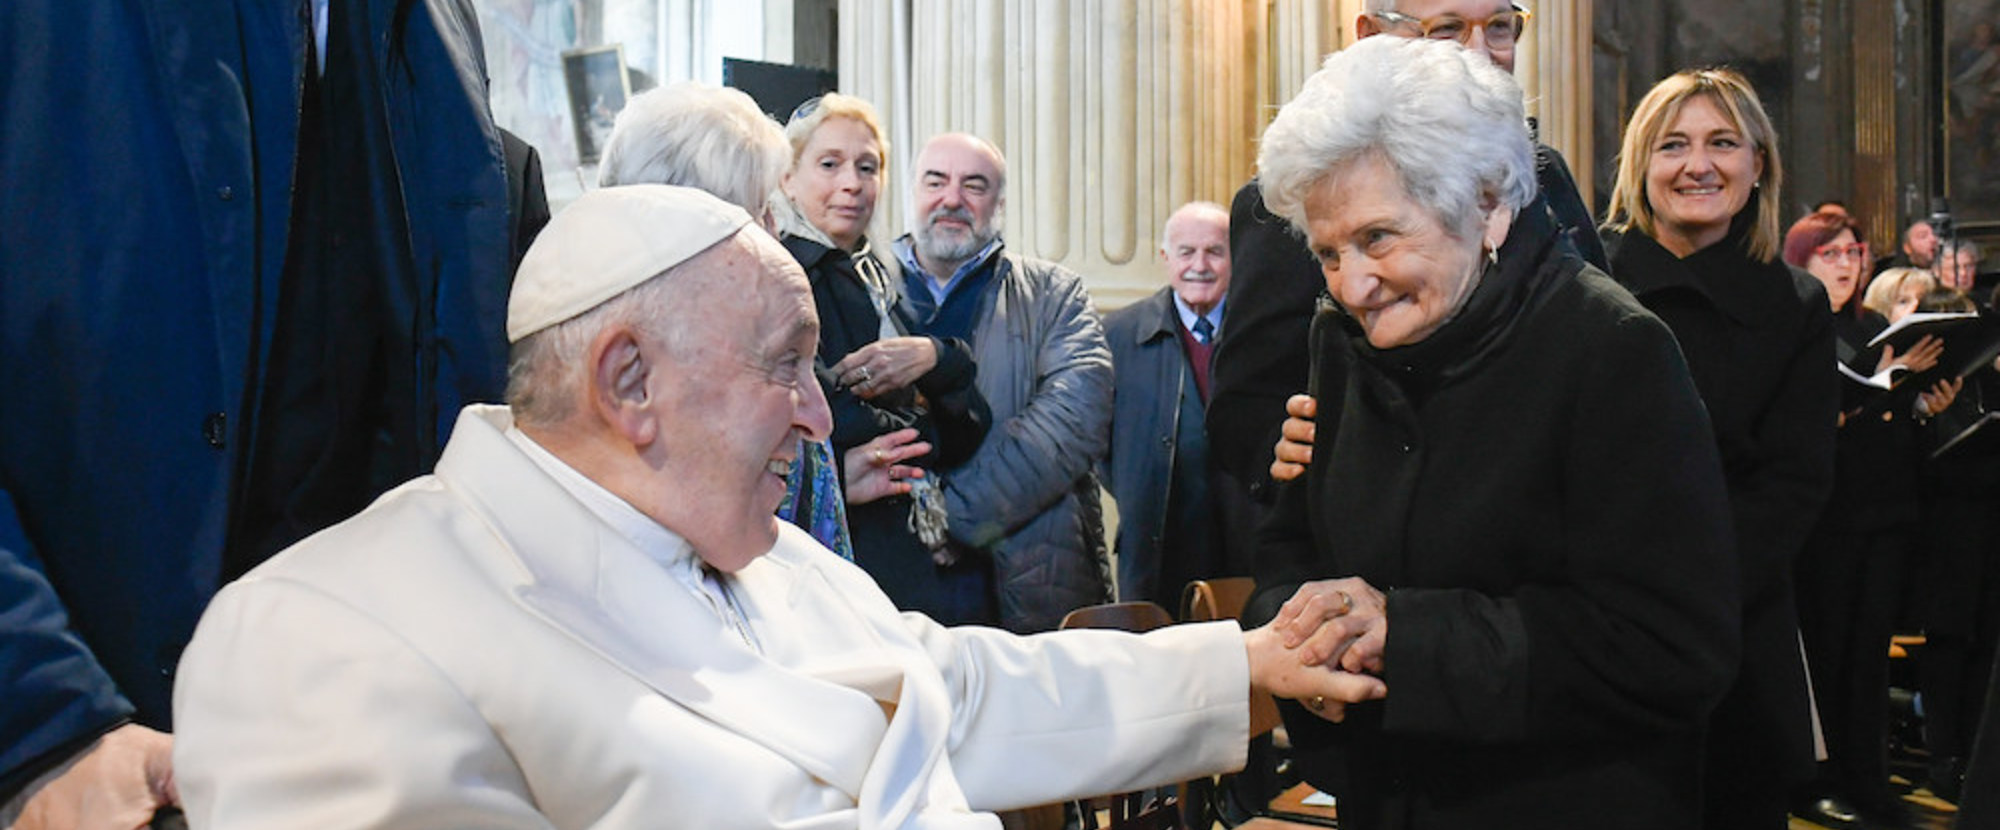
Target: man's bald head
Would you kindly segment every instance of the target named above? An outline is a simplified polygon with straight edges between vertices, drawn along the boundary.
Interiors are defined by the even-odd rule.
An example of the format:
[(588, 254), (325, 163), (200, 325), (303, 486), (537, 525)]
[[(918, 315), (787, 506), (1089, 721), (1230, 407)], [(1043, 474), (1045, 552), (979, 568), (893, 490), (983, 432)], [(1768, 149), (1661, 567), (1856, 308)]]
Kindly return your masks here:
[(1167, 266), (1169, 281), (1176, 295), (1198, 313), (1205, 314), (1224, 300), (1230, 280), (1229, 213), (1221, 205), (1210, 202), (1194, 202), (1182, 206), (1169, 216), (1162, 229), (1161, 251)]
[(1006, 171), (1005, 158), (996, 147), (985, 139), (966, 133), (946, 133), (929, 140), (917, 156), (912, 196), (911, 231), (919, 261), (934, 278), (948, 280), (957, 267), (990, 245), (1000, 234), (999, 214), (1003, 206)]

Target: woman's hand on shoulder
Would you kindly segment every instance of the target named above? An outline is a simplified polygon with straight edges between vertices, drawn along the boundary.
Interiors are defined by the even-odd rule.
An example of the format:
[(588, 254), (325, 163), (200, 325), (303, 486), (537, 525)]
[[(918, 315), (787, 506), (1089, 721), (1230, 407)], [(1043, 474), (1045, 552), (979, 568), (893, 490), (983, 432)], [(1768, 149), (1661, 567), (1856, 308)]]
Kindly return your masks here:
[(1287, 418), (1281, 426), (1281, 437), (1274, 447), (1274, 459), (1270, 468), (1270, 475), (1274, 481), (1290, 481), (1300, 476), (1311, 462), (1313, 445), (1316, 435), (1316, 399), (1307, 395), (1293, 395), (1286, 403)]

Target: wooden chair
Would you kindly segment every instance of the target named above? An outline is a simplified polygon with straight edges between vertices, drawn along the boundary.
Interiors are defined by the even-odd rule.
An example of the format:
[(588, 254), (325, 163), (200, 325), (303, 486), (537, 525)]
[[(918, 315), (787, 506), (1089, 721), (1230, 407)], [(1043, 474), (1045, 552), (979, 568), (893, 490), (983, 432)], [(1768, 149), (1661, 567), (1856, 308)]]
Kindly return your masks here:
[(1069, 612), (1058, 625), (1062, 629), (1090, 628), (1095, 629), (1110, 629), (1141, 633), (1173, 624), (1174, 620), (1167, 610), (1155, 603), (1142, 601), (1114, 603), (1084, 607)]
[[(1189, 622), (1202, 622), (1240, 618), (1243, 609), (1254, 590), (1254, 580), (1249, 577), (1231, 577), (1206, 580), (1195, 580), (1186, 586), (1183, 593), (1183, 620)], [(1275, 702), (1269, 694), (1253, 690), (1250, 701), (1250, 736), (1254, 738), (1275, 730), (1281, 723)]]
[[(1109, 830), (1181, 830), (1188, 827), (1181, 814), (1181, 806), (1186, 796), (1184, 787), (1162, 798), (1154, 798), (1150, 791), (1126, 793), (1079, 801), (1076, 806), (1083, 827), (1095, 830), (1100, 826), (1098, 812), (1107, 813)], [(1172, 615), (1164, 608), (1152, 602), (1126, 602), (1091, 606), (1074, 610), (1065, 616), (1059, 625), (1061, 629), (1110, 629), (1141, 633), (1173, 624)]]
[[(1256, 585), (1250, 577), (1230, 577), (1190, 582), (1183, 591), (1183, 621), (1202, 622), (1226, 619), (1239, 619)], [(1313, 787), (1302, 783), (1282, 793), (1257, 811), (1257, 816), (1239, 826), (1237, 830), (1295, 830), (1299, 828), (1337, 826), (1337, 808), (1304, 804), (1303, 799), (1313, 793)], [(1255, 738), (1274, 731), (1282, 724), (1275, 701), (1268, 693), (1253, 689), (1250, 698), (1250, 737)], [(1208, 797), (1216, 797), (1211, 787)]]
[(1903, 659), (1909, 656), (1909, 648), (1921, 646), (1927, 644), (1925, 635), (1893, 635), (1888, 651), (1888, 658), (1893, 659)]

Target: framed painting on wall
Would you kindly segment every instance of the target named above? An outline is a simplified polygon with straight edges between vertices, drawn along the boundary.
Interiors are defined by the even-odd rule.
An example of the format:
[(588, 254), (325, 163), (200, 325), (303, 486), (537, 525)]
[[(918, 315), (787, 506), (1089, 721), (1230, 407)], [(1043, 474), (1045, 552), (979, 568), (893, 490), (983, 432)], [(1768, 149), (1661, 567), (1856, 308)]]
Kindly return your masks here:
[(632, 94), (621, 44), (612, 44), (563, 52), (562, 57), (565, 82), (580, 164), (593, 164), (598, 161), (617, 115)]
[(1946, 158), (1945, 182), (1953, 216), (1960, 228), (1983, 236), (2000, 232), (2000, 33), (2000, 0), (1944, 0), (1943, 5), (1943, 70)]

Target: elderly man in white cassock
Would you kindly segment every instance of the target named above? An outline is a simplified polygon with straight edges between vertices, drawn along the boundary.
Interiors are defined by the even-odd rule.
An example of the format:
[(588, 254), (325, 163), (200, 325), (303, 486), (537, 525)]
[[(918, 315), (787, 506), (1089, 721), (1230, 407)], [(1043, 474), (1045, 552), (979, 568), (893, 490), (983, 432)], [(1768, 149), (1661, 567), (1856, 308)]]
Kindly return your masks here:
[(301, 542), (223, 591), (207, 611), (178, 671), (176, 772), (194, 827), (771, 828), (999, 827), (990, 811), (1170, 782), (1242, 764), (1250, 688), (1316, 701), (1330, 718), (1348, 702), (1383, 695), (1379, 679), (1305, 667), (1267, 628), (1244, 633), (1230, 623), (1178, 626), (1145, 635), (1080, 630), (1024, 637), (986, 628), (949, 628), (897, 611), (862, 571), (771, 516), (801, 439), (823, 438), (830, 418), (812, 369), (818, 325), (807, 281), (791, 257), (741, 210), (697, 190), (648, 185), (596, 190), (557, 215), (526, 256), (509, 302), (510, 404), (466, 408), (434, 473), (393, 490), (357, 517)]

